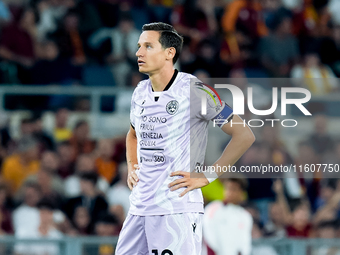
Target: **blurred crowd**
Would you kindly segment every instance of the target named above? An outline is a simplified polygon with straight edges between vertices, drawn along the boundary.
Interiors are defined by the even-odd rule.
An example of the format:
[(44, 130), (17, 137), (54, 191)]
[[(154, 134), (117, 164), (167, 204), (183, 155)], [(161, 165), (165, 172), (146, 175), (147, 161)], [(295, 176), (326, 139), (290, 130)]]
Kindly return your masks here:
[[(60, 238), (66, 235), (73, 236), (95, 235), (100, 236), (113, 236), (118, 235), (128, 210), (130, 191), (126, 184), (127, 168), (125, 160), (125, 137), (94, 140), (90, 137), (90, 130), (89, 123), (85, 120), (79, 119), (71, 130), (69, 126), (69, 110), (60, 108), (55, 114), (55, 125), (52, 130), (46, 130), (42, 125), (41, 116), (37, 115), (22, 119), (20, 126), (20, 138), (12, 139), (7, 123), (3, 123), (1, 130), (0, 161), (1, 165), (0, 184), (0, 235), (14, 235), (18, 238)], [(19, 254), (41, 254), (35, 248), (28, 245), (17, 245), (14, 250)], [(51, 245), (43, 254), (59, 254), (52, 251), (56, 247)]]
[[(313, 94), (328, 94), (338, 89), (338, 84), (332, 79), (340, 76), (340, 20), (338, 16), (340, 5), (337, 0), (216, 0), (212, 1), (196, 0), (95, 0), (0, 0), (0, 36), (1, 82), (8, 84), (100, 85), (135, 86), (144, 76), (138, 73), (135, 54), (142, 24), (159, 21), (171, 23), (179, 33), (184, 36), (184, 47), (178, 66), (181, 71), (189, 72), (201, 77), (228, 77), (231, 70), (245, 70), (248, 77), (291, 77), (300, 79)], [(319, 78), (318, 82), (310, 78)]]

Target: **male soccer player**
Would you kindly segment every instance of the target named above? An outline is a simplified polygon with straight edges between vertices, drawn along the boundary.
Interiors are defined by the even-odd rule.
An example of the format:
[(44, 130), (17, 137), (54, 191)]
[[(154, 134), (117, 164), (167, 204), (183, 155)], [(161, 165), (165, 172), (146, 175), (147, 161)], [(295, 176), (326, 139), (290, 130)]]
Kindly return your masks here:
[[(144, 25), (138, 43), (138, 49), (137, 54), (139, 71), (148, 75), (149, 79), (140, 82), (134, 92), (132, 98), (130, 118), (131, 126), (126, 138), (127, 148), (128, 176), (128, 185), (132, 191), (130, 198), (130, 209), (120, 234), (115, 255), (201, 255), (203, 200), (200, 188), (210, 183), (214, 178), (206, 178), (204, 173), (197, 173), (194, 178), (189, 174), (198, 166), (203, 165), (207, 140), (207, 128), (209, 120), (217, 119), (226, 123), (220, 126), (224, 132), (232, 136), (232, 139), (215, 165), (233, 165), (251, 145), (255, 138), (248, 126), (238, 125), (231, 125), (226, 121), (232, 117), (235, 122), (243, 122), (238, 116), (232, 116), (232, 111), (229, 106), (222, 102), (214, 91), (201, 83), (192, 75), (180, 72), (174, 69), (174, 64), (178, 58), (182, 47), (183, 39), (172, 26), (164, 23), (153, 23)], [(207, 98), (206, 114), (201, 113), (200, 104), (202, 96)]]
[(219, 201), (215, 201), (208, 204), (205, 209), (205, 213), (203, 219), (203, 234), (205, 242), (208, 246), (208, 255), (214, 254), (219, 255), (227, 254), (228, 255), (249, 255), (251, 251), (251, 236), (253, 221), (250, 213), (240, 206), (244, 199), (244, 193), (247, 188), (247, 183), (245, 179), (238, 177), (240, 178), (229, 178), (224, 181), (224, 188), (225, 193), (223, 202)]

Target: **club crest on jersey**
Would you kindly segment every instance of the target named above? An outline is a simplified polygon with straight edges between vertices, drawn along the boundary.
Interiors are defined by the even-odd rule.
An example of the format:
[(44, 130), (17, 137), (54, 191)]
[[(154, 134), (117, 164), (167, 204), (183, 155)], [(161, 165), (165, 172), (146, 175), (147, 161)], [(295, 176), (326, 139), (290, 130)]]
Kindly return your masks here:
[(178, 111), (179, 105), (178, 101), (174, 100), (173, 100), (169, 102), (168, 102), (166, 106), (166, 111), (171, 115), (173, 115)]

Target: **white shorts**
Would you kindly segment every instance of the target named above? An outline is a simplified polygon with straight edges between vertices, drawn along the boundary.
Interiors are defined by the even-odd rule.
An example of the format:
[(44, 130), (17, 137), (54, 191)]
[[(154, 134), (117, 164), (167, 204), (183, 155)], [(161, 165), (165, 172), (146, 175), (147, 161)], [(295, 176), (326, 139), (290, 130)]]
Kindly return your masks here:
[(148, 216), (140, 216), (128, 214), (120, 233), (116, 250), (115, 255), (201, 255), (202, 245), (202, 213), (180, 213), (178, 214)]

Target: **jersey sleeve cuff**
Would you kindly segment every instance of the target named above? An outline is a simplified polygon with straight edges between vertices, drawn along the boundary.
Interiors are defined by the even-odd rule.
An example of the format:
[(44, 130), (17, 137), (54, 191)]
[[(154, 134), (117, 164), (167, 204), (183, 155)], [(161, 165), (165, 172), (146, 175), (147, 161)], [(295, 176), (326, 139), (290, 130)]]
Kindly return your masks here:
[(203, 172), (205, 176), (209, 182), (210, 183), (214, 181), (219, 177), (217, 173), (215, 172)]

